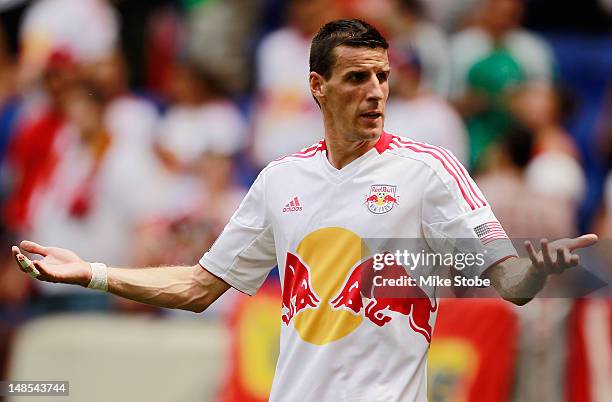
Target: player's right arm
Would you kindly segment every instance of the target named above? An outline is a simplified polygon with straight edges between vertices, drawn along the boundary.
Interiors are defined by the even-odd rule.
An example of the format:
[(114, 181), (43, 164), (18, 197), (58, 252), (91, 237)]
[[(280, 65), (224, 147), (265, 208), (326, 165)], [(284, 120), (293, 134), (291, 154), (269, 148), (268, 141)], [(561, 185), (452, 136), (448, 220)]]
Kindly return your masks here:
[[(263, 283), (271, 269), (277, 264), (274, 234), (267, 207), (264, 174), (265, 168), (257, 178), (241, 204), (209, 251), (204, 254), (197, 265), (191, 266), (140, 268), (107, 268), (106, 274), (109, 292), (125, 298), (167, 308), (174, 308), (200, 312), (204, 310), (230, 287), (252, 296)], [(93, 274), (91, 266), (70, 250), (53, 247), (46, 247), (25, 240), (19, 245), (24, 251), (42, 256), (42, 259), (29, 263), (19, 247), (14, 246), (12, 250), (18, 265), (26, 273), (33, 275), (33, 269), (39, 270), (38, 280), (79, 285), (87, 287), (92, 280)]]
[[(202, 312), (228, 289), (229, 285), (209, 272), (198, 264), (193, 266), (183, 266), (127, 269), (109, 267), (107, 271), (108, 285), (109, 292), (122, 297), (160, 307), (182, 309), (197, 312)], [(50, 282), (73, 284), (87, 287), (92, 277), (91, 265), (70, 250), (53, 247), (45, 247), (29, 241), (23, 241), (20, 245), (22, 249), (30, 253), (41, 255), (42, 259), (27, 264), (28, 260), (19, 247), (13, 246), (12, 251), (18, 265), (22, 271), (33, 276), (33, 270), (39, 271), (35, 279)]]

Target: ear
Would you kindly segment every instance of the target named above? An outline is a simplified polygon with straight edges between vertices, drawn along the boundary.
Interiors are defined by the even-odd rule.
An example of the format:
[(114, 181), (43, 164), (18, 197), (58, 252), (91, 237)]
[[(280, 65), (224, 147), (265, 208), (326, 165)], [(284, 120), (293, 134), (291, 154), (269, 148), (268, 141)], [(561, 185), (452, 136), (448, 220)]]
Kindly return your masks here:
[(309, 84), (311, 92), (314, 98), (320, 102), (322, 98), (324, 98), (325, 87), (326, 81), (323, 76), (314, 71), (309, 73)]

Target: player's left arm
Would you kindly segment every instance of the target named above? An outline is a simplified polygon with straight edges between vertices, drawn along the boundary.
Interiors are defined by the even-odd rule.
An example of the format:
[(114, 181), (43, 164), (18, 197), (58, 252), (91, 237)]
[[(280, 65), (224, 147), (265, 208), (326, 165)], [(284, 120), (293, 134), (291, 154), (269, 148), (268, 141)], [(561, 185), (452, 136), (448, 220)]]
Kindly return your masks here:
[(540, 240), (541, 251), (537, 252), (529, 240), (524, 243), (529, 256), (524, 258), (515, 257), (507, 259), (490, 267), (485, 271), (484, 275), (491, 280), (491, 284), (504, 299), (518, 305), (523, 305), (530, 301), (543, 287), (549, 275), (554, 274), (559, 274), (579, 264), (580, 258), (578, 254), (573, 254), (576, 249), (588, 247), (596, 243), (598, 239), (595, 234), (588, 234), (575, 238), (565, 238), (550, 242), (545, 239)]

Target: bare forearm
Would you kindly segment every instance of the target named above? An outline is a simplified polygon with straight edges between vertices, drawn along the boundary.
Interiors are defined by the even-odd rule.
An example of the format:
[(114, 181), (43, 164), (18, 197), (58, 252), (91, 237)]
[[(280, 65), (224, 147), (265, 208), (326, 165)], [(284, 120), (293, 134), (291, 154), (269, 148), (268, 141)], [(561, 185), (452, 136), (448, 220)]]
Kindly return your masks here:
[(530, 301), (543, 288), (547, 276), (542, 274), (534, 268), (530, 258), (511, 258), (492, 267), (487, 271), (487, 275), (491, 280), (492, 284), (500, 295), (504, 299), (518, 305), (523, 305)]
[(203, 271), (200, 266), (178, 266), (174, 267), (138, 268), (129, 269), (108, 267), (108, 291), (116, 295), (133, 300), (161, 307), (181, 309), (200, 312), (204, 310), (212, 301), (208, 300), (205, 284), (198, 275), (198, 270)]
[(16, 263), (20, 270), (40, 281), (78, 285), (108, 291), (119, 296), (161, 307), (182, 309), (198, 312), (204, 311), (207, 307), (229, 289), (230, 285), (210, 272), (201, 265), (168, 267), (122, 269), (124, 268), (108, 268), (103, 264), (89, 264), (71, 250), (53, 247), (46, 247), (30, 241), (23, 241), (19, 244), (25, 251), (43, 256), (42, 260), (31, 261), (24, 255), (19, 247), (13, 245), (12, 252)]
[(548, 276), (552, 274), (562, 274), (565, 270), (579, 265), (580, 255), (572, 253), (577, 249), (585, 248), (594, 245), (599, 238), (594, 234), (586, 234), (575, 238), (565, 238), (550, 242), (546, 239), (540, 239), (541, 251), (536, 251), (530, 240), (526, 240), (524, 244), (529, 258), (510, 258), (489, 268), (485, 274), (490, 280), (492, 284), (503, 298), (518, 305), (523, 305), (532, 299), (543, 287)]

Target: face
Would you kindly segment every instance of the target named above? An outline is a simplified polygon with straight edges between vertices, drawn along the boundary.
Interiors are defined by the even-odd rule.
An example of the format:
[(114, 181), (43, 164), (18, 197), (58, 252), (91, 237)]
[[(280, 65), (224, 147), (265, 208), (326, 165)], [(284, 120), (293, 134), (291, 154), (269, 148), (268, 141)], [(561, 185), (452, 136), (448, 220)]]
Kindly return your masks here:
[(520, 0), (489, 0), (485, 5), (483, 9), (483, 14), (485, 21), (485, 23), (495, 30), (498, 31), (504, 32), (513, 28), (520, 24), (523, 12), (523, 2)]
[(108, 100), (124, 91), (127, 85), (127, 79), (125, 65), (121, 56), (117, 54), (111, 54), (97, 61), (88, 67), (86, 75), (92, 86), (103, 96)]
[(186, 66), (176, 65), (171, 75), (172, 79), (168, 81), (167, 93), (168, 97), (174, 102), (184, 104), (199, 104), (202, 100), (202, 86), (195, 73), (188, 67)]
[(334, 49), (335, 61), (330, 78), (327, 80), (316, 72), (310, 72), (310, 85), (312, 93), (319, 102), (323, 113), (326, 130), (331, 130), (330, 134), (342, 136), (345, 140), (354, 141), (375, 140), (382, 134), (384, 119), (385, 106), (389, 93), (388, 79), (390, 70), (387, 51), (381, 48), (372, 49), (364, 47), (358, 48), (341, 46)]
[(553, 88), (546, 84), (540, 83), (530, 83), (524, 85), (510, 100), (510, 106), (512, 111), (520, 121), (533, 130), (538, 130), (558, 123), (559, 113), (558, 108), (558, 98)]
[(79, 129), (82, 135), (96, 135), (100, 134), (102, 123), (102, 110), (101, 105), (97, 103), (88, 93), (87, 89), (79, 86), (65, 92), (63, 98), (63, 103), (64, 111), (69, 120)]

